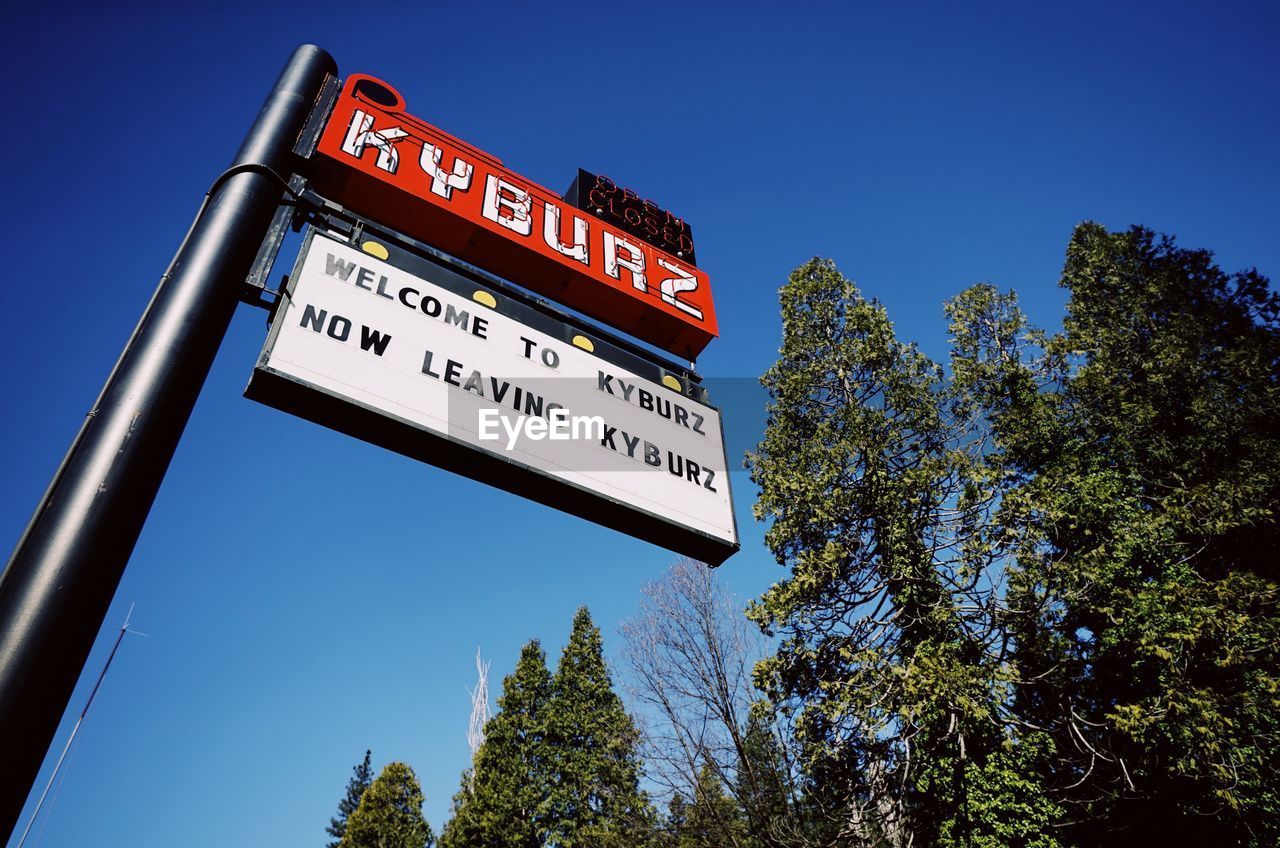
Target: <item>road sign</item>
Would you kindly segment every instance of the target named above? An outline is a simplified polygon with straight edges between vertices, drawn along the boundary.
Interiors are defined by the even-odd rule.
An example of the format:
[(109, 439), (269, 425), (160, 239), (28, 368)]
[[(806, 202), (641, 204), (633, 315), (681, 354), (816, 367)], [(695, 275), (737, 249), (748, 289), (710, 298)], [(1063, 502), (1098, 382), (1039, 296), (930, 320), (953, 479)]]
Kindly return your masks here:
[(348, 77), (318, 144), (313, 181), (320, 192), (354, 211), (682, 357), (694, 359), (719, 332), (707, 275), (691, 263), (565, 201), (557, 194), (504, 167), (501, 160), (405, 112), (404, 99), (387, 84), (362, 74)]
[(308, 236), (246, 395), (348, 434), (718, 565), (738, 548), (720, 414), (678, 378), (590, 332), (443, 264), (388, 243), (366, 241), (361, 249), (315, 231)]

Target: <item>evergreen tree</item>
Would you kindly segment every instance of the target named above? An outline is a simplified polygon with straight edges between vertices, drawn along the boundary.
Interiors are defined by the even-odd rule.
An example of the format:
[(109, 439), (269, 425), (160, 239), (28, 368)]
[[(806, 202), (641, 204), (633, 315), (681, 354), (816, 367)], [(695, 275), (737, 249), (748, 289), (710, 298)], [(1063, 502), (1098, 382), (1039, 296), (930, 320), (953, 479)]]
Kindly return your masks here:
[(1018, 691), (1017, 710), (1049, 735), (1040, 767), (1070, 810), (1070, 838), (1082, 845), (1126, 845), (1140, 839), (1170, 844), (1271, 845), (1280, 840), (1280, 583), (1275, 554), (1280, 545), (1280, 300), (1258, 273), (1224, 274), (1206, 251), (1183, 249), (1141, 227), (1116, 233), (1085, 223), (1072, 237), (1061, 282), (1071, 292), (1063, 334), (1032, 345), (1014, 329), (1024, 323), (1015, 305), (982, 288), (966, 295), (959, 327), (978, 364), (969, 376), (986, 397), (1012, 469), (1023, 481), (1007, 499), (1003, 523), (1021, 538), (1018, 567), (1011, 575), (1011, 609), (1035, 612), (1013, 617), (1023, 684)]
[(707, 763), (698, 770), (698, 778), (695, 788), (695, 796), (691, 803), (682, 803), (680, 808), (681, 822), (673, 833), (675, 840), (669, 843), (675, 848), (744, 848), (752, 844), (748, 837), (748, 831), (739, 806), (726, 792), (714, 769)]
[(371, 751), (367, 750), (362, 762), (353, 767), (353, 774), (347, 785), (345, 796), (340, 801), (338, 807), (338, 815), (332, 818), (325, 831), (333, 838), (327, 844), (327, 848), (337, 848), (342, 839), (350, 816), (358, 808), (361, 798), (373, 779), (371, 764)]
[(339, 844), (340, 848), (431, 848), (435, 842), (433, 833), (422, 812), (423, 794), (418, 781), (412, 770), (404, 763), (394, 762), (387, 765), (364, 794), (359, 805), (348, 820), (345, 832)]
[(812, 822), (806, 821), (803, 799), (794, 790), (782, 747), (774, 733), (764, 703), (756, 705), (749, 714), (735, 775), (735, 792), (749, 831), (757, 836), (756, 843), (760, 845), (792, 844), (809, 841), (806, 837), (816, 837)]
[(660, 844), (666, 848), (670, 846), (677, 846), (687, 824), (688, 803), (678, 791), (672, 795), (668, 805), (668, 811), (662, 823)]
[(639, 784), (641, 770), (637, 731), (614, 690), (604, 661), (601, 635), (584, 606), (575, 615), (571, 636), (563, 652), (552, 685), (552, 696), (546, 711), (546, 741), (552, 779), (547, 819), (549, 827), (548, 842), (560, 848), (639, 848), (653, 840), (656, 814)]
[(549, 823), (547, 805), (551, 785), (545, 728), (547, 704), (551, 696), (551, 679), (540, 644), (535, 639), (524, 646), (514, 672), (504, 680), (497, 713), (485, 724), (485, 739), (478, 750), (471, 771), (463, 776), (462, 786), (453, 802), (453, 815), (441, 835), (441, 848), (541, 848), (547, 843)]
[(824, 261), (799, 268), (782, 292), (784, 336), (780, 360), (763, 379), (772, 396), (767, 434), (750, 466), (761, 491), (756, 514), (771, 521), (766, 542), (791, 573), (754, 604), (751, 615), (769, 633), (782, 637), (775, 655), (757, 667), (757, 680), (795, 723), (811, 789), (847, 799), (852, 816), (840, 829), (850, 844), (1011, 846), (1172, 844), (1271, 845), (1280, 840), (1280, 587), (1274, 551), (1280, 548), (1280, 301), (1256, 271), (1225, 275), (1206, 252), (1186, 250), (1139, 227), (1119, 234), (1085, 223), (1072, 238), (1061, 282), (1071, 292), (1063, 332), (1051, 337), (1029, 326), (1014, 297), (977, 285), (947, 305), (954, 342), (949, 374), (895, 337), (885, 312)]
[[(1015, 729), (1001, 720), (1007, 668), (1000, 662), (989, 526), (1001, 470), (987, 461), (985, 430), (966, 410), (968, 398), (950, 387), (941, 368), (913, 346), (898, 340), (883, 307), (868, 299), (828, 261), (815, 260), (796, 270), (782, 291), (783, 342), (779, 361), (761, 378), (771, 396), (766, 436), (749, 463), (760, 491), (755, 514), (771, 522), (765, 542), (792, 574), (765, 593), (749, 612), (766, 633), (783, 636), (775, 655), (757, 665), (757, 678), (773, 701), (794, 714), (809, 777), (817, 791), (844, 801), (823, 806), (850, 811), (838, 829), (849, 839), (903, 846), (1004, 840), (1006, 844), (1054, 844), (1039, 838), (1054, 813), (1042, 800), (1004, 810), (1017, 793), (999, 793), (985, 805), (971, 804), (972, 793), (1013, 783), (1022, 791), (1031, 779), (1007, 758), (1008, 745), (1018, 746)], [(997, 835), (1013, 817), (1022, 831)]]

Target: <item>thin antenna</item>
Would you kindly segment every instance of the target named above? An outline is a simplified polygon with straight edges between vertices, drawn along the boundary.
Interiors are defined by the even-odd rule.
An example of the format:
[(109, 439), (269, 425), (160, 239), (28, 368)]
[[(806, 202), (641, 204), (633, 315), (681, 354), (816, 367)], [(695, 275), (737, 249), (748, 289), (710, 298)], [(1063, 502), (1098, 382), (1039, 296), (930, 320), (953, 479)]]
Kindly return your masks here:
[(126, 633), (130, 632), (142, 636), (148, 635), (128, 629), (135, 604), (131, 605), (112, 649), (76, 723), (63, 749), (45, 788), (33, 811), (16, 848), (22, 848), (59, 773), (80, 728), (115, 656)]
[(475, 690), (468, 690), (471, 696), (472, 706), (467, 736), (473, 760), (484, 739), (484, 728), (490, 717), (489, 702), (488, 677), (490, 662), (482, 661), (479, 647), (476, 656), (476, 665), (478, 676), (478, 681)]

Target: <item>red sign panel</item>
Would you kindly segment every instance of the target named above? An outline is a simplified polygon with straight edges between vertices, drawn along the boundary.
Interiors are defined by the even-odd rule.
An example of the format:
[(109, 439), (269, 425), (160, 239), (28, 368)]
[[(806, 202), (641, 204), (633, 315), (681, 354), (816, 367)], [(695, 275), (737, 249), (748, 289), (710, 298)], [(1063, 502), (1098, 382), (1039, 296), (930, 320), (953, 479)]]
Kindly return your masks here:
[(384, 83), (364, 75), (349, 76), (318, 145), (319, 159), (313, 181), (321, 191), (351, 209), (675, 354), (694, 359), (718, 333), (708, 277), (696, 267), (565, 202), (557, 194), (509, 170), (494, 157), (405, 112), (404, 98)]

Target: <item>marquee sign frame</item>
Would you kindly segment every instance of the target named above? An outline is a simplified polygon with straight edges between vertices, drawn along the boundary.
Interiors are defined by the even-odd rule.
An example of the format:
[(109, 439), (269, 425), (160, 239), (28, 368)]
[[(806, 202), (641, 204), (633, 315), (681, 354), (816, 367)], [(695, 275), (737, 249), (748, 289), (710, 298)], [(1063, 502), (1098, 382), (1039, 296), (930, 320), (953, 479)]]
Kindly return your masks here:
[[(642, 387), (650, 404), (684, 407), (686, 427), (695, 421), (702, 437), (692, 436), (638, 408), (620, 402), (608, 407), (608, 452), (595, 445), (563, 446), (569, 464), (610, 461), (617, 484), (602, 479), (608, 474), (558, 473), (532, 459), (481, 444), (458, 429), (425, 423), (403, 404), (410, 393), (421, 399), (411, 377), (401, 374), (399, 387), (364, 391), (375, 377), (331, 379), (313, 359), (272, 360), (283, 332), (315, 339), (313, 346), (331, 356), (343, 343), (322, 336), (322, 301), (311, 295), (295, 300), (308, 254), (327, 245), (341, 245), (336, 262), (357, 262), (361, 255), (339, 235), (310, 230), (273, 319), (270, 334), (245, 393), (247, 397), (362, 440), (628, 534), (717, 566), (740, 548), (719, 410), (707, 403), (705, 390), (685, 372), (661, 365), (606, 334), (538, 301), (521, 297), (502, 282), (431, 251), (400, 244), (396, 236), (362, 224), (350, 237), (367, 248), (360, 265), (403, 272), (390, 281), (376, 269), (364, 277), (350, 276), (339, 288), (368, 290), (347, 300), (342, 319), (356, 325), (355, 335), (379, 324), (376, 318), (361, 319), (350, 306), (397, 311), (424, 300), (433, 292), (458, 311), (518, 322), (532, 339), (559, 341), (562, 355), (597, 362), (601, 371)], [(446, 355), (437, 349), (435, 358), (422, 366), (421, 391), (441, 391), (440, 379), (450, 382), (454, 402), (471, 399), (460, 385), (465, 371), (445, 372)], [(375, 357), (348, 342), (348, 361), (359, 367), (383, 366)], [(457, 342), (437, 331), (441, 344), (470, 344), (473, 358), (483, 346), (451, 329)], [(391, 301), (404, 279), (416, 279), (409, 300), (400, 305)], [(685, 478), (673, 483), (669, 465), (680, 465)], [(709, 531), (703, 517), (710, 509), (717, 529)], [(519, 386), (520, 378), (504, 373), (497, 376)], [(421, 329), (436, 325), (415, 314)], [(645, 447), (656, 451), (645, 465)], [(310, 320), (310, 331), (298, 330)]]

